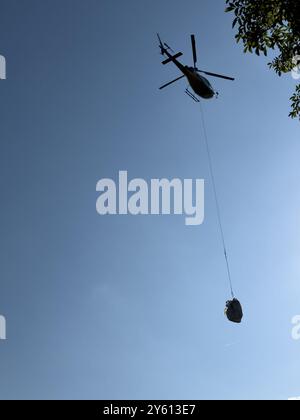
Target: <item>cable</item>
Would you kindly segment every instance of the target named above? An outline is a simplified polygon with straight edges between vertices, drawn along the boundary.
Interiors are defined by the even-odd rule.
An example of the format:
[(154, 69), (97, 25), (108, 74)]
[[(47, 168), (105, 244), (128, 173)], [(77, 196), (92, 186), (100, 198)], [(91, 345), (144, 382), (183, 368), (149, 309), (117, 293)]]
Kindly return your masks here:
[(210, 150), (207, 132), (205, 121), (203, 108), (201, 100), (200, 102), (201, 116), (203, 128), (205, 142), (208, 159), (209, 165), (210, 174), (212, 182), (215, 201), (217, 213), (218, 222), (220, 231), (220, 234), (223, 246), (225, 259), (226, 263), (228, 277), (231, 294), (233, 299), (235, 298), (230, 267), (228, 257), (224, 232), (222, 224), (221, 212), (218, 197), (213, 167), (212, 158)]

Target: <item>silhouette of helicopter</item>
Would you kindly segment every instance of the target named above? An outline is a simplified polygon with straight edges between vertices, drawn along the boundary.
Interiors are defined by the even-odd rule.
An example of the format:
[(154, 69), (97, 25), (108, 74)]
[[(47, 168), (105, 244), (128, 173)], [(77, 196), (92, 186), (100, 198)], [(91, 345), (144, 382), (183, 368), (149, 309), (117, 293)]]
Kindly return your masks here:
[[(235, 79), (231, 77), (224, 76), (222, 75), (204, 71), (197, 68), (197, 57), (196, 42), (195, 35), (191, 35), (192, 48), (193, 54), (193, 67), (182, 65), (177, 59), (183, 55), (180, 51), (177, 55), (167, 43), (163, 43), (159, 34), (157, 34), (159, 41), (161, 52), (162, 55), (168, 58), (161, 63), (164, 65), (173, 62), (183, 74), (183, 75), (168, 83), (160, 87), (160, 91), (161, 90), (182, 79), (186, 77), (187, 78), (191, 88), (193, 89), (194, 93), (190, 92), (188, 88), (186, 89), (185, 93), (195, 101), (199, 103), (200, 101), (196, 95), (205, 99), (211, 99), (214, 97), (218, 97), (219, 94), (213, 88), (209, 81), (203, 76), (200, 73), (210, 76), (220, 78), (227, 80), (234, 81)], [(170, 50), (174, 55), (169, 52)]]

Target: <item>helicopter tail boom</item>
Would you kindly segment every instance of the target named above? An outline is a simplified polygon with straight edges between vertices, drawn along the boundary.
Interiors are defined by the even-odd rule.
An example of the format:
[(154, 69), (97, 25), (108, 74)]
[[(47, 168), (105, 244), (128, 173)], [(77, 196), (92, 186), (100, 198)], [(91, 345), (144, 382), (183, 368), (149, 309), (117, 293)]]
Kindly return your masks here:
[(183, 55), (180, 51), (179, 53), (178, 53), (174, 55), (169, 57), (169, 58), (162, 62), (163, 65), (165, 65), (171, 62), (175, 62), (173, 61), (175, 60)]

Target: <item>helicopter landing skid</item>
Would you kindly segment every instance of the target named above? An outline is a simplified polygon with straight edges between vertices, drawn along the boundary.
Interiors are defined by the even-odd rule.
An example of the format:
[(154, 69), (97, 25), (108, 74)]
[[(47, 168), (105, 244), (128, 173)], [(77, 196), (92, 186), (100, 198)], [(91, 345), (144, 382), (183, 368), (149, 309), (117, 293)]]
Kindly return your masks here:
[(186, 88), (185, 92), (187, 95), (197, 103), (201, 102), (200, 101), (196, 96), (187, 89)]

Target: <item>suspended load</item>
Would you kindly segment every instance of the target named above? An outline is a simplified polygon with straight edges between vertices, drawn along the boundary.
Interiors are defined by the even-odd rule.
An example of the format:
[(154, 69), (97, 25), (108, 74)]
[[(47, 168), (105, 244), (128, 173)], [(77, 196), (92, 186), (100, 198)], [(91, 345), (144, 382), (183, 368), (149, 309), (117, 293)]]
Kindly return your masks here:
[(243, 318), (243, 310), (241, 304), (238, 300), (234, 298), (233, 300), (229, 301), (227, 301), (225, 311), (225, 315), (227, 316), (228, 320), (234, 323), (241, 323), (241, 322)]

